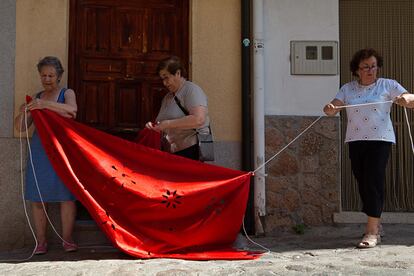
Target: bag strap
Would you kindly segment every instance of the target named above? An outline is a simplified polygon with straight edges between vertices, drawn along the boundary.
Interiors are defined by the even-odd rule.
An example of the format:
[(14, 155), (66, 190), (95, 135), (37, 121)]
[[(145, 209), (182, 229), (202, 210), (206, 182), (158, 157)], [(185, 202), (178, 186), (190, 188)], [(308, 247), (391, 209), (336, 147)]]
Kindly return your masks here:
[(179, 100), (175, 95), (174, 98), (174, 99), (176, 103), (178, 106), (187, 117), (189, 114), (188, 110), (185, 109), (181, 104)]
[[(179, 108), (181, 109), (183, 113), (187, 116), (190, 114), (182, 105), (178, 98), (179, 97), (174, 96), (174, 99)], [(210, 124), (208, 126), (210, 135), (212, 133), (211, 131)], [(197, 129), (194, 130), (198, 133)]]

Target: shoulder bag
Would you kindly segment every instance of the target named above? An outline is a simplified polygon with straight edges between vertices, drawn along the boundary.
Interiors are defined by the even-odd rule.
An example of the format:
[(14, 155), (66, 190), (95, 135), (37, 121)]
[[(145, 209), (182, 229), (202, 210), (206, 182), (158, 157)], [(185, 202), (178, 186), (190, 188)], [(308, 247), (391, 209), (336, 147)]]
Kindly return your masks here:
[[(199, 160), (202, 161), (214, 161), (214, 142), (210, 125), (208, 126), (209, 132), (210, 133), (201, 133), (195, 129), (197, 137), (199, 148)], [(179, 100), (175, 95), (174, 98), (175, 101), (178, 106), (186, 116), (190, 114), (189, 113), (181, 104)]]

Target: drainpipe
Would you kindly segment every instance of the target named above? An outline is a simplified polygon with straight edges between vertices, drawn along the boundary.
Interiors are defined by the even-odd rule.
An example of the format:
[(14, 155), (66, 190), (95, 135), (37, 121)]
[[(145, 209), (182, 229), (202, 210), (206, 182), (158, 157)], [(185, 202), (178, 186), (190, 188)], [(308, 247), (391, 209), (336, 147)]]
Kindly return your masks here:
[[(242, 65), (241, 69), (242, 101), (242, 169), (245, 171), (253, 171), (252, 133), (252, 118), (251, 85), (251, 8), (251, 0), (241, 0), (241, 61)], [(249, 191), (249, 198), (246, 210), (245, 223), (245, 227), (248, 234), (254, 234), (254, 219), (253, 221), (254, 214), (253, 210), (254, 194), (254, 182), (252, 177)]]
[[(253, 37), (254, 49), (253, 56), (254, 70), (253, 74), (254, 90), (253, 89), (254, 97), (254, 147), (254, 168), (257, 168), (265, 162), (265, 138), (264, 136), (265, 130), (264, 117), (265, 119), (264, 108), (264, 44), (263, 33), (264, 29), (263, 22), (264, 11), (263, 6), (263, 0), (253, 0)], [(265, 203), (265, 167), (256, 172), (254, 179), (254, 209), (255, 231), (256, 235), (264, 235), (264, 229), (262, 220), (266, 214)]]

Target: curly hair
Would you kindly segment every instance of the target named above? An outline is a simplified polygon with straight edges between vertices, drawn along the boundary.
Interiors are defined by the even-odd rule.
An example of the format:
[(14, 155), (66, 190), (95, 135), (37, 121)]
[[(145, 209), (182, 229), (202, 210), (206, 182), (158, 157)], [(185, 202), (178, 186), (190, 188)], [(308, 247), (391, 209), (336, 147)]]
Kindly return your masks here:
[(375, 49), (371, 48), (366, 48), (358, 51), (354, 54), (352, 59), (350, 63), (350, 69), (352, 73), (353, 76), (357, 76), (358, 78), (357, 70), (358, 72), (360, 62), (371, 57), (375, 57), (377, 61), (377, 68), (381, 68), (383, 64), (383, 59), (382, 57)]

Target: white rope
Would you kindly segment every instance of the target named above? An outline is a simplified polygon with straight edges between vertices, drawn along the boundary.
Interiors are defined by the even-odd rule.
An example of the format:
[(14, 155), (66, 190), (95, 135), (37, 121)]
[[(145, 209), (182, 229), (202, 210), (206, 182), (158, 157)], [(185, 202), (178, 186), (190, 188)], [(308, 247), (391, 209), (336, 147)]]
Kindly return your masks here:
[(393, 103), (393, 101), (391, 100), (387, 101), (377, 102), (370, 103), (358, 104), (352, 105), (336, 106), (339, 108), (345, 108), (356, 107), (363, 106), (376, 105), (380, 104)]
[(34, 178), (36, 186), (42, 205), (45, 215), (47, 219), (53, 230), (56, 234), (62, 241), (66, 243), (71, 244), (63, 239), (59, 234), (53, 224), (49, 216), (48, 215), (40, 189), (38, 183), (36, 172), (34, 166), (31, 149), (30, 142), (27, 129), (28, 129), (27, 122), (27, 118), (25, 113), (25, 118), (26, 118), (25, 122), (26, 130), (26, 137), (28, 148), (29, 158), (31, 165)]
[[(25, 216), (27, 220), (30, 229), (35, 241), (35, 246), (30, 256), (24, 259), (18, 259), (0, 260), (0, 262), (22, 262), (30, 260), (33, 256), (37, 247), (38, 244), (34, 230), (30, 222), (30, 219), (27, 210), (26, 202), (24, 196), (24, 187), (23, 166), (23, 145), (22, 141), (21, 128), (19, 132), (20, 152), (20, 169), (21, 189), (22, 193), (21, 193), (23, 205), (24, 207)], [(25, 120), (27, 120), (26, 116), (26, 108), (25, 110), (24, 117), (22, 115), (20, 122), (20, 129), (23, 123), (23, 118), (25, 118)], [(26, 122), (26, 127), (27, 125), (27, 121)]]
[(282, 152), (299, 138), (307, 131), (317, 122), (324, 116), (320, 116), (314, 121), (304, 130), (296, 137), (290, 142), (264, 163), (258, 167), (252, 172), (253, 174), (262, 168), (268, 163), (271, 161)]
[(412, 152), (414, 155), (414, 147), (412, 135), (411, 131), (410, 124), (408, 116), (406, 107), (404, 107), (404, 111), (406, 122), (408, 128), (409, 134), (411, 145)]
[(28, 214), (27, 209), (26, 201), (24, 197), (24, 187), (23, 164), (23, 147), (21, 131), (21, 127), (23, 123), (23, 117), (24, 119), (26, 136), (26, 140), (28, 148), (29, 158), (31, 163), (32, 169), (33, 174), (36, 185), (37, 190), (42, 204), (44, 212), (49, 223), (56, 234), (62, 241), (67, 243), (58, 233), (50, 219), (46, 210), (46, 209), (37, 180), (37, 176), (34, 168), (31, 149), (29, 136), (28, 133), (27, 110), (27, 106), (24, 111), (24, 116), (21, 117), (19, 134), (20, 148), (20, 166), (21, 190), (22, 200), (24, 208), (25, 215), (30, 229), (35, 241), (35, 246), (30, 256), (24, 259), (18, 259), (0, 260), (0, 262), (22, 262), (30, 260), (34, 255), (37, 248), (38, 244), (37, 238)]
[(244, 221), (245, 217), (243, 215), (242, 225), (243, 231), (247, 240), (265, 250), (267, 251), (262, 253), (264, 254), (269, 253), (272, 251), (270, 249), (252, 240), (247, 233), (246, 228), (245, 230), (245, 225)]

